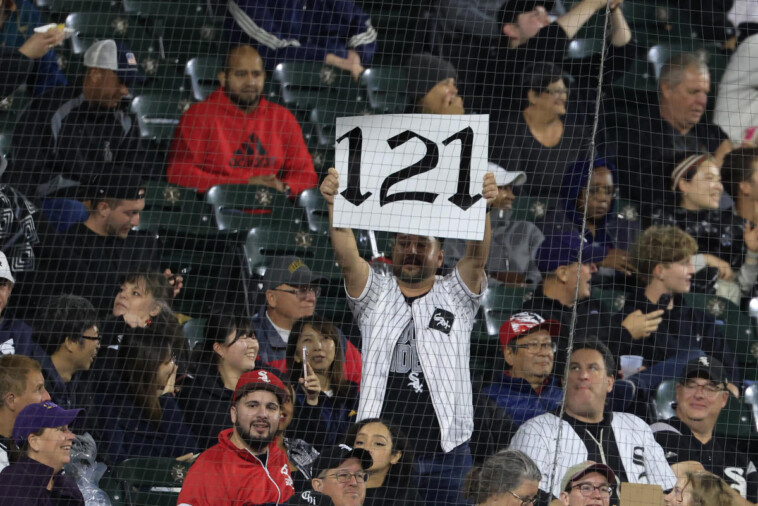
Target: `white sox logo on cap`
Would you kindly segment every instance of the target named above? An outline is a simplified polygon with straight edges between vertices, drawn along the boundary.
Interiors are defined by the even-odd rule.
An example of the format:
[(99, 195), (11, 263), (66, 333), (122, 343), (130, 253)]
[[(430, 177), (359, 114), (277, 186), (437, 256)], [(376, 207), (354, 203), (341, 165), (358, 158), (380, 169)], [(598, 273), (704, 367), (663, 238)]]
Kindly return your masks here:
[(703, 356), (699, 358), (698, 361), (700, 364), (701, 365), (706, 367), (710, 367), (710, 363), (708, 358), (707, 356)]
[(259, 371), (258, 374), (260, 380), (265, 382), (267, 383), (271, 383), (271, 381), (268, 376), (268, 372), (266, 371)]

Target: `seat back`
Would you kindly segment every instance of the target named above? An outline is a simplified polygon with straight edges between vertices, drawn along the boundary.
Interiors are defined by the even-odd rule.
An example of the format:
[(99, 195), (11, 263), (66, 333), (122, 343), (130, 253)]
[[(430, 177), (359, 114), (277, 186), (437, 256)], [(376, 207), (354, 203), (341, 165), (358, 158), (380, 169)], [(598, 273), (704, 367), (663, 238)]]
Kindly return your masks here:
[(176, 506), (177, 499), (190, 465), (170, 458), (136, 458), (126, 460), (112, 468), (111, 473), (107, 476), (108, 490), (104, 490), (118, 503), (127, 506)]
[(482, 295), (480, 304), (486, 326), (486, 331), (489, 336), (499, 336), (500, 326), (514, 314), (519, 312), (522, 305), (531, 295), (533, 288), (501, 285), (488, 287)]
[(323, 235), (329, 235), (329, 219), (327, 205), (318, 188), (309, 188), (300, 193), (296, 201), (296, 205), (300, 207), (304, 210), (309, 230), (313, 233)]
[(182, 324), (182, 331), (184, 336), (187, 341), (190, 350), (192, 350), (204, 341), (204, 330), (207, 320), (204, 318), (193, 318)]
[(266, 268), (274, 257), (292, 255), (298, 257), (313, 271), (329, 279), (339, 279), (341, 272), (336, 262), (331, 244), (328, 237), (310, 234), (307, 230), (290, 227), (260, 226), (249, 231), (243, 248), (249, 275), (255, 277), (263, 276)]
[(222, 70), (224, 64), (223, 58), (219, 57), (207, 56), (209, 57), (196, 57), (191, 59), (186, 63), (185, 70), (185, 75), (189, 78), (193, 100), (198, 101), (206, 100), (204, 99), (219, 86), (217, 74)]
[(656, 420), (664, 420), (672, 417), (676, 414), (673, 406), (676, 396), (676, 380), (667, 380), (660, 383), (657, 388), (655, 395), (652, 401)]
[(212, 206), (216, 224), (219, 230), (232, 232), (245, 231), (258, 226), (280, 226), (284, 229), (289, 226), (299, 226), (302, 220), (302, 211), (291, 203), (285, 194), (268, 187), (255, 185), (215, 185), (205, 193), (205, 201)]
[(296, 111), (305, 112), (314, 107), (318, 101), (332, 97), (347, 102), (357, 100), (358, 89), (352, 81), (350, 74), (334, 67), (315, 62), (282, 62), (277, 64), (272, 74), (272, 81), (278, 89), (276, 92), (285, 106)]
[(160, 142), (168, 142), (173, 139), (174, 131), (187, 105), (186, 103), (178, 101), (175, 96), (155, 94), (143, 94), (134, 98), (131, 103), (131, 111), (137, 116), (141, 137)]
[(404, 68), (396, 67), (374, 67), (365, 70), (360, 76), (359, 83), (363, 88), (368, 105), (374, 113), (381, 114), (404, 113), (408, 105), (407, 84), (407, 73)]

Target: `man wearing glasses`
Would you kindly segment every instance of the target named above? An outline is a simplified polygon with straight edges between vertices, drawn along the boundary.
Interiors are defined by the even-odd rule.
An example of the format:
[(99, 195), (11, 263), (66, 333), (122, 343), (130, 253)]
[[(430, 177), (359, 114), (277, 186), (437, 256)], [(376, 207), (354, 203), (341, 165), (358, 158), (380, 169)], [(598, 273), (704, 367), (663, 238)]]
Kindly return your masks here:
[(546, 320), (536, 313), (522, 312), (514, 315), (500, 327), (500, 337), (504, 358), (510, 369), (502, 373), (501, 378), (483, 389), (483, 393), (493, 399), (510, 417), (515, 427), (538, 415), (556, 410), (559, 406), (563, 397), (563, 393), (559, 378), (552, 375), (555, 349), (555, 339), (560, 336), (561, 324), (555, 320)]
[(344, 443), (324, 450), (314, 464), (311, 484), (314, 490), (307, 490), (295, 496), (288, 504), (316, 505), (321, 506), (360, 506), (364, 503), (366, 491), (367, 470), (374, 464), (369, 451), (359, 448), (352, 448)]
[(564, 506), (608, 506), (614, 489), (612, 485), (617, 483), (616, 477), (612, 469), (607, 465), (588, 461), (571, 467), (564, 475), (561, 485), (560, 503)]
[[(252, 325), (260, 346), (259, 357), (266, 364), (284, 371), (286, 347), (291, 329), (297, 320), (314, 315), (317, 300), (321, 292), (320, 282), (324, 279), (316, 275), (300, 258), (292, 255), (273, 258), (264, 275), (264, 286), (266, 303), (253, 318)], [(340, 331), (341, 346), (344, 351), (344, 372), (347, 379), (356, 383), (361, 383), (361, 363), (360, 352)]]
[(758, 501), (758, 473), (748, 454), (741, 450), (736, 442), (716, 435), (714, 429), (720, 413), (727, 403), (729, 396), (726, 386), (728, 382), (721, 362), (706, 355), (689, 363), (676, 387), (676, 415), (667, 420), (651, 425), (656, 440), (665, 450), (667, 460), (677, 474), (690, 462), (699, 462), (706, 470), (715, 474), (723, 479), (743, 497), (752, 502)]

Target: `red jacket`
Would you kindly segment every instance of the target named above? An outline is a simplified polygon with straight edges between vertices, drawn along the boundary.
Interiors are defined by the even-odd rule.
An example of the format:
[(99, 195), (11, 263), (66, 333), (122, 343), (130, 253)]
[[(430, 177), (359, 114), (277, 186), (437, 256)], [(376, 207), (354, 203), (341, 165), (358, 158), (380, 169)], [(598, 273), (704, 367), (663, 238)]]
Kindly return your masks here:
[(250, 176), (275, 175), (290, 186), (292, 195), (298, 194), (304, 190), (316, 186), (317, 178), (311, 157), (304, 142), (300, 126), (292, 114), (285, 108), (261, 98), (257, 107), (247, 115), (228, 99), (220, 87), (204, 101), (193, 105), (182, 117), (174, 135), (167, 172), (167, 181), (180, 186), (195, 188), (203, 193), (216, 184), (247, 184)]
[(265, 467), (263, 461), (246, 450), (238, 448), (229, 440), (234, 429), (229, 428), (219, 433), (219, 443), (202, 453), (191, 467), (184, 481), (178, 500), (178, 506), (231, 506), (281, 504), (288, 500), (294, 493), (293, 482), (289, 472), (288, 460), (284, 452), (273, 443), (268, 448), (268, 456)]

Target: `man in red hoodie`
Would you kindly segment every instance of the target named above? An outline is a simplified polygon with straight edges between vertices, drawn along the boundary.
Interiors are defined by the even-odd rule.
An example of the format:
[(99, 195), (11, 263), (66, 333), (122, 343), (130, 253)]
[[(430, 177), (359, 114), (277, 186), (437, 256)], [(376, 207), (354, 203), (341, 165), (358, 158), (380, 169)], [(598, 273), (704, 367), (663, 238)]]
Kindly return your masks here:
[(286, 454), (273, 443), (278, 430), (281, 413), (281, 406), (287, 393), (282, 381), (270, 372), (263, 370), (253, 370), (242, 375), (237, 383), (231, 407), (231, 416), (234, 427), (219, 433), (219, 443), (201, 454), (188, 472), (178, 499), (178, 506), (191, 506), (280, 505), (295, 494)]
[(269, 102), (262, 97), (266, 75), (263, 62), (257, 51), (249, 46), (238, 46), (230, 50), (224, 69), (217, 75), (221, 86), (204, 101), (193, 105), (182, 117), (176, 131), (171, 150), (167, 176), (169, 182), (182, 186), (195, 188), (203, 193), (216, 184), (253, 184), (266, 186), (294, 195), (317, 185), (317, 177), (298, 122), (286, 108)]

